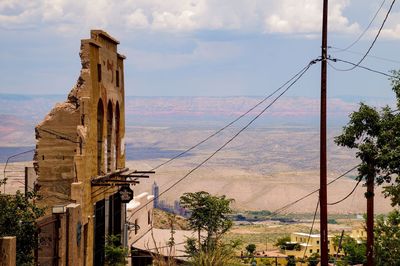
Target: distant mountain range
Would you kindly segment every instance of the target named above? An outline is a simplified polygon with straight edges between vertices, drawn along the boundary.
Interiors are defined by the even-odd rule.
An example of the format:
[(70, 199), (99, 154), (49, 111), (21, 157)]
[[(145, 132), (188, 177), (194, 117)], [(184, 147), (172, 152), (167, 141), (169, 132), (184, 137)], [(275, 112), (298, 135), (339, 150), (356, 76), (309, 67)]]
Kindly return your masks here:
[[(263, 99), (261, 97), (142, 97), (127, 96), (125, 106), (127, 127), (140, 125), (163, 126), (175, 126), (206, 127), (215, 128), (229, 122), (245, 112)], [(64, 101), (67, 96), (55, 95), (28, 95), (0, 94), (0, 118), (2, 122), (0, 126), (0, 147), (21, 146), (34, 146), (34, 126), (40, 122), (56, 103)], [(260, 127), (279, 125), (297, 125), (318, 126), (319, 120), (319, 99), (300, 97), (284, 97), (276, 102), (253, 126)], [(357, 108), (357, 103), (337, 98), (328, 100), (329, 126), (335, 127), (344, 125), (348, 119), (348, 114)], [(249, 113), (248, 117), (253, 117), (272, 101), (270, 99)], [(368, 99), (376, 105), (385, 105), (385, 99)]]
[[(166, 194), (164, 198), (171, 203), (183, 192), (203, 190), (218, 194), (223, 194), (236, 199), (235, 207), (239, 209), (274, 210), (318, 188), (319, 162), (319, 99), (296, 97), (283, 97), (264, 113), (262, 117), (197, 171)], [(125, 105), (126, 111), (126, 141), (127, 165), (130, 169), (149, 170), (191, 147), (242, 114), (262, 100), (262, 97), (127, 97)], [(11, 155), (32, 149), (35, 143), (34, 136), (34, 126), (40, 122), (56, 103), (64, 101), (67, 96), (32, 96), (0, 95), (0, 163), (5, 161)], [(162, 190), (186, 174), (195, 166), (206, 158), (238, 131), (239, 127), (251, 119), (271, 101), (267, 101), (252, 111), (238, 125), (234, 125), (180, 158), (158, 169), (156, 175), (141, 181), (141, 185), (135, 188), (135, 193), (150, 190), (152, 184), (156, 181)], [(357, 102), (337, 98), (328, 100), (329, 111), (328, 156), (329, 181), (358, 164), (353, 151), (335, 145), (333, 140), (340, 132), (342, 126), (347, 122), (349, 113), (357, 108)], [(329, 208), (330, 213), (365, 213), (364, 193), (366, 188), (360, 186), (353, 196), (347, 201)], [(343, 198), (355, 185), (355, 170), (329, 188), (330, 202)], [(315, 207), (316, 197), (311, 197), (289, 211), (312, 213)], [(377, 190), (376, 207), (377, 213), (384, 213), (391, 209), (389, 202)], [(387, 100), (374, 98), (367, 101), (375, 106), (387, 105)], [(33, 153), (29, 152), (12, 160), (21, 161), (31, 160)]]

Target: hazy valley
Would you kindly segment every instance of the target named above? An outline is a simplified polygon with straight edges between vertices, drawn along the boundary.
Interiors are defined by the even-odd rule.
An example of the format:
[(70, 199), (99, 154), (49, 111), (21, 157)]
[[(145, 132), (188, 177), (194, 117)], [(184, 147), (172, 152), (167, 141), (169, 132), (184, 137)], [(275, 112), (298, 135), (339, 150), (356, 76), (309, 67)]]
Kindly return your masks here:
[[(184, 192), (203, 190), (213, 193), (224, 194), (235, 199), (235, 207), (239, 209), (266, 210), (273, 211), (318, 188), (319, 176), (319, 157), (318, 100), (305, 98), (284, 98), (269, 110), (247, 130), (198, 170), (193, 173), (162, 197), (171, 202)], [(129, 96), (126, 101), (126, 122), (127, 165), (130, 169), (149, 170), (202, 140), (238, 116), (261, 99), (254, 97), (229, 97), (221, 98), (199, 97), (190, 98), (186, 97), (134, 98)], [(42, 97), (36, 96), (21, 98), (8, 96), (0, 101), (3, 105), (0, 110), (1, 117), (3, 121), (0, 131), (0, 156), (3, 163), (9, 155), (33, 148), (34, 143), (34, 125), (40, 121), (56, 101), (63, 101), (62, 97)], [(158, 169), (152, 178), (142, 180), (135, 192), (148, 191), (155, 180), (163, 191), (210, 155), (230, 138), (259, 111), (254, 110), (249, 117), (229, 128), (208, 142), (201, 145), (184, 156)], [(330, 126), (328, 139), (329, 179), (333, 179), (357, 164), (353, 152), (337, 147), (333, 142), (334, 136), (338, 135), (347, 118), (348, 113), (356, 108), (357, 104), (339, 99), (330, 99)], [(361, 213), (365, 211), (364, 188), (360, 185), (354, 195), (342, 203), (329, 208), (330, 213)], [(349, 193), (356, 183), (352, 178), (356, 171), (329, 186), (329, 202), (336, 201)], [(289, 212), (304, 213), (314, 211), (317, 198), (316, 193), (287, 211)], [(391, 209), (387, 200), (378, 193), (376, 207), (378, 212), (385, 212)], [(16, 160), (29, 160), (33, 154), (26, 154)]]

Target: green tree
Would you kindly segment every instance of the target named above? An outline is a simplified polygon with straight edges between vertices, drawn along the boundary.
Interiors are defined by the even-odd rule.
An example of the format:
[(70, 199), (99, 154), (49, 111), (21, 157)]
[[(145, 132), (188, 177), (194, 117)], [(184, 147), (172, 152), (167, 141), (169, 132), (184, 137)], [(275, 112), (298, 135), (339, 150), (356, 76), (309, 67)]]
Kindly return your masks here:
[[(230, 205), (233, 200), (228, 199), (224, 196), (215, 196), (203, 191), (191, 193), (185, 193), (180, 199), (180, 205), (190, 211), (190, 216), (188, 220), (190, 228), (198, 231), (197, 248), (195, 239), (188, 239), (185, 246), (186, 252), (191, 255), (190, 264), (198, 266), (211, 266), (238, 265), (238, 261), (235, 256), (235, 250), (240, 245), (239, 241), (224, 242), (221, 238), (232, 226), (233, 224), (228, 215), (232, 213)], [(200, 235), (203, 230), (207, 234), (203, 237)]]
[(245, 248), (249, 256), (253, 256), (256, 249), (256, 245), (254, 244), (248, 244)]
[(317, 266), (319, 264), (320, 260), (320, 255), (317, 253), (313, 253), (308, 259), (308, 266)]
[(395, 211), (390, 212), (386, 218), (383, 216), (378, 216), (376, 220), (376, 224), (374, 233), (375, 235), (375, 253), (376, 265), (388, 266), (391, 265), (400, 265), (400, 212), (397, 210), (393, 210)]
[(287, 243), (291, 241), (290, 236), (283, 236), (285, 237), (278, 238), (274, 245), (275, 246), (280, 248), (281, 249), (285, 249), (287, 244)]
[(287, 257), (287, 266), (296, 266), (296, 260), (295, 256), (290, 255), (290, 256)]
[[(341, 246), (341, 251), (344, 255), (343, 257), (339, 259), (340, 265), (347, 265), (362, 264), (366, 262), (366, 246), (364, 242), (360, 243), (359, 243), (353, 238), (348, 235), (344, 235), (342, 241)], [(334, 245), (337, 249), (338, 248), (340, 239), (340, 236), (337, 236), (333, 239)]]
[(0, 193), (0, 237), (7, 236), (16, 236), (17, 242), (17, 265), (33, 265), (34, 255), (34, 250), (38, 245), (38, 230), (36, 220), (44, 214), (44, 210), (38, 207), (34, 204), (34, 200), (37, 199), (37, 195), (31, 191), (25, 195), (18, 191), (17, 191), (15, 195), (8, 195)]
[(380, 185), (384, 183), (389, 184), (384, 189), (384, 195), (391, 198), (393, 206), (400, 205), (400, 113), (396, 111), (400, 108), (400, 71), (393, 71), (395, 78), (392, 79), (392, 87), (396, 95), (397, 105), (397, 110), (393, 110), (387, 106), (378, 110), (361, 102), (359, 109), (351, 114), (349, 123), (344, 128), (342, 134), (335, 138), (335, 142), (341, 146), (357, 150), (356, 155), (361, 161), (358, 167), (358, 179), (359, 181), (366, 180), (367, 192), (364, 194), (367, 199), (367, 247), (368, 259), (373, 260), (373, 236), (369, 233), (373, 232), (374, 222), (373, 206), (374, 188), (375, 184)]
[[(386, 182), (388, 186), (384, 187), (385, 195), (390, 197), (393, 206), (400, 205), (400, 129), (400, 113), (387, 106), (378, 110), (361, 102), (359, 109), (351, 114), (349, 123), (344, 128), (342, 134), (335, 138), (335, 141), (338, 145), (357, 150), (356, 157), (360, 159), (361, 163), (358, 168), (358, 180), (366, 180), (371, 176), (376, 184), (380, 185)], [(397, 109), (400, 109), (400, 71), (393, 71), (393, 75), (397, 78), (392, 78), (392, 88), (396, 95), (397, 105)], [(366, 195), (367, 197), (372, 195)]]
[[(200, 192), (186, 193), (180, 198), (180, 202), (181, 206), (190, 211), (189, 224), (190, 228), (198, 232), (198, 245), (200, 249), (202, 245), (206, 248), (210, 248), (222, 238), (220, 237), (231, 228), (233, 224), (228, 215), (232, 213), (230, 205), (233, 201), (232, 199), (228, 199), (224, 196), (214, 196), (201, 190)], [(201, 232), (202, 230), (206, 232), (206, 236), (202, 242), (201, 240)]]
[(105, 265), (112, 266), (121, 266), (126, 265), (126, 257), (128, 253), (128, 249), (123, 247), (120, 241), (120, 236), (118, 235), (109, 235), (106, 237), (105, 252)]

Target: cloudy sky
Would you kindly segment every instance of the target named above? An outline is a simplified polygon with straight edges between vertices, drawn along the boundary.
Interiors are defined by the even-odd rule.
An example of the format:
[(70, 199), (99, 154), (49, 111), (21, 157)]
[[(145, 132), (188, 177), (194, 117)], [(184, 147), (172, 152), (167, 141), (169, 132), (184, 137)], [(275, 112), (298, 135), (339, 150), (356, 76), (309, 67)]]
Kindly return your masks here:
[[(127, 95), (142, 96), (222, 96), (235, 95), (258, 96), (268, 93), (284, 82), (311, 60), (320, 56), (322, 0), (118, 0), (0, 0), (0, 71), (0, 93), (31, 94), (66, 94), (75, 83), (80, 71), (79, 53), (80, 39), (88, 38), (90, 29), (103, 29), (121, 41), (119, 51), (127, 56), (125, 67), (125, 85)], [(330, 0), (329, 33), (330, 55), (356, 63), (371, 43), (390, 5), (393, 0)], [(329, 97), (349, 96), (354, 97), (393, 97), (387, 77), (359, 69), (346, 72), (338, 72), (329, 67)], [(400, 68), (400, 3), (396, 3), (376, 44), (362, 65), (384, 72)], [(318, 97), (320, 65), (315, 65), (288, 95), (294, 96)], [(354, 42), (368, 25), (383, 2), (382, 8), (369, 29), (358, 42), (345, 52), (336, 48), (345, 48)], [(340, 63), (331, 63), (338, 68), (348, 68)]]

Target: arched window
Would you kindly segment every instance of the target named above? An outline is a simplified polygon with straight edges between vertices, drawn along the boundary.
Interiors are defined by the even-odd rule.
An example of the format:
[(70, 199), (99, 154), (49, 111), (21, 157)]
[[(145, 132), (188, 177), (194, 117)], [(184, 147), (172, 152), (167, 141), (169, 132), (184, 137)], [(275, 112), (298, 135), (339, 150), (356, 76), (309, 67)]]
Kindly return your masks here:
[(109, 101), (107, 109), (107, 172), (110, 172), (112, 169), (112, 146), (112, 142), (113, 122), (113, 109), (111, 101)]
[(116, 142), (115, 146), (116, 148), (115, 153), (115, 157), (116, 163), (115, 161), (116, 168), (118, 168), (119, 158), (120, 160), (121, 148), (120, 129), (120, 110), (118, 101), (116, 105), (115, 124)]
[(104, 115), (104, 108), (102, 100), (100, 99), (98, 103), (97, 110), (97, 169), (98, 175), (103, 175), (102, 166), (103, 144), (103, 135)]

